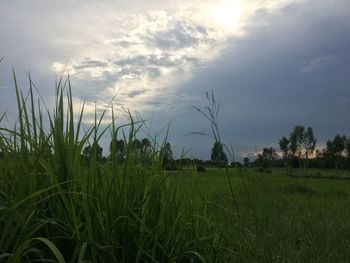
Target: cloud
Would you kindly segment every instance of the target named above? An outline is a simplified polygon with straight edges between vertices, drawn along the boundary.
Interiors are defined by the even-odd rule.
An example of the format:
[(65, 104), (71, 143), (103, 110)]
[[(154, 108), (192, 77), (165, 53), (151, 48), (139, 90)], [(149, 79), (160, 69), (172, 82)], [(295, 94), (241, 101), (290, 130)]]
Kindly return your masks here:
[(73, 75), (72, 79), (80, 86), (85, 86), (89, 81), (98, 80), (104, 81), (105, 86), (101, 86), (99, 99), (103, 100), (117, 93), (122, 105), (127, 105), (141, 110), (150, 109), (150, 101), (154, 97), (159, 97), (165, 93), (169, 94), (174, 86), (189, 78), (194, 70), (217, 56), (224, 47), (225, 40), (228, 36), (224, 30), (213, 26), (198, 18), (193, 18), (190, 13), (194, 10), (180, 9), (176, 11), (167, 10), (151, 11), (141, 14), (135, 14), (122, 21), (122, 26), (115, 28), (113, 35), (106, 36), (101, 44), (103, 48), (111, 51), (98, 58), (73, 58), (67, 65), (59, 61), (53, 63), (51, 67), (54, 72), (59, 73), (65, 68)]
[(133, 98), (142, 94), (146, 93), (148, 91), (146, 90), (133, 90), (129, 92), (128, 93), (127, 95), (132, 98)]
[[(269, 11), (276, 10), (296, 1), (253, 1), (246, 5), (241, 3), (239, 20), (235, 21), (236, 25), (233, 29), (229, 16), (224, 17), (229, 27), (217, 21), (211, 10), (215, 10), (216, 16), (234, 13), (238, 10), (226, 10), (240, 7), (228, 5), (223, 2), (210, 2), (196, 6), (194, 3), (180, 4), (175, 8), (162, 9), (150, 8), (141, 13), (127, 14), (116, 20), (114, 26), (109, 25), (113, 30), (101, 34), (100, 40), (94, 43), (97, 50), (104, 50), (104, 52), (97, 52), (95, 56), (89, 56), (89, 59), (76, 57), (71, 58), (69, 65), (70, 73), (75, 75), (73, 79), (80, 86), (95, 80), (102, 80), (105, 86), (99, 85), (99, 99), (103, 101), (117, 93), (122, 104), (142, 110), (149, 109), (152, 98), (173, 98), (174, 102), (178, 102), (176, 88), (182, 83), (191, 78), (195, 71), (207, 65), (221, 55), (227, 47), (228, 39), (242, 37), (245, 30), (251, 22), (255, 13), (262, 10)], [(56, 73), (62, 70), (64, 63), (57, 60), (51, 67)], [(137, 89), (142, 89), (142, 93), (133, 93)], [(166, 109), (169, 104), (163, 104)]]
[(302, 63), (302, 67), (299, 70), (300, 73), (305, 73), (305, 74), (309, 73), (313, 73), (327, 68), (335, 64), (340, 60), (336, 57), (331, 55), (328, 55), (324, 56), (307, 60)]
[(192, 24), (181, 21), (175, 21), (175, 25), (171, 25), (167, 29), (157, 32), (154, 36), (148, 37), (148, 40), (152, 46), (156, 46), (161, 49), (166, 50), (174, 50), (183, 49), (189, 47), (197, 46), (200, 41), (204, 42), (205, 41), (215, 41), (215, 39), (210, 39), (208, 36), (208, 30), (202, 26)]
[(108, 63), (103, 61), (98, 60), (94, 60), (86, 59), (80, 63), (80, 65), (75, 66), (75, 68), (76, 70), (92, 68), (103, 68), (108, 66)]
[[(346, 0), (261, 0), (237, 1), (239, 10), (227, 0), (185, 1), (131, 0), (127, 2), (119, 1), (64, 1), (56, 4), (41, 0), (27, 3), (16, 0), (2, 3), (3, 14), (0, 18), (0, 49), (7, 58), (0, 63), (0, 85), (12, 87), (11, 66), (15, 66), (17, 72), (24, 76), (19, 82), (25, 84), (25, 70), (30, 69), (40, 91), (46, 95), (52, 94), (54, 74), (66, 69), (72, 74), (73, 95), (88, 99), (87, 114), (92, 121), (94, 114), (94, 105), (104, 105), (117, 93), (116, 104), (120, 108), (132, 108), (142, 113), (148, 119), (156, 115), (156, 123), (164, 124), (174, 117), (171, 142), (196, 146), (196, 156), (208, 157), (210, 138), (183, 137), (189, 131), (206, 131), (207, 123), (194, 112), (190, 105), (200, 105), (205, 90), (213, 90), (222, 103), (221, 120), (222, 137), (227, 141), (231, 141), (237, 151), (253, 151), (255, 144), (259, 148), (276, 143), (276, 138), (288, 134), (293, 126), (300, 123), (313, 126), (316, 131), (322, 131), (320, 140), (335, 132), (349, 131), (349, 125), (343, 120), (350, 110), (349, 95), (349, 19), (350, 2)], [(9, 113), (17, 111), (10, 102), (14, 100), (11, 89), (1, 89), (0, 106), (9, 109)]]

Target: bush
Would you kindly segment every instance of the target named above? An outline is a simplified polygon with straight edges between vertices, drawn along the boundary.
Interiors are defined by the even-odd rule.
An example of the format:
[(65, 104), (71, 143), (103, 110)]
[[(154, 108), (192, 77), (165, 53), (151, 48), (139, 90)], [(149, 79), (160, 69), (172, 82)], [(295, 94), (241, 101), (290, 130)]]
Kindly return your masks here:
[(197, 172), (205, 172), (206, 170), (204, 166), (200, 165), (201, 166), (197, 166)]

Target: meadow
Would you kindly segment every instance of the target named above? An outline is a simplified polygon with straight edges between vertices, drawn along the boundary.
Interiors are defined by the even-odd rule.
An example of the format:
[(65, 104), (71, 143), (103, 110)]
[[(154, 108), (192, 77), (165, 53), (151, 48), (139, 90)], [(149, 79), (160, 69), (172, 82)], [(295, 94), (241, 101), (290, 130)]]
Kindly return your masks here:
[[(133, 144), (142, 123), (131, 116), (127, 134), (118, 126), (112, 110), (112, 118), (107, 128), (102, 128), (101, 123), (104, 115), (95, 117), (95, 123), (82, 132), (83, 106), (78, 115), (74, 115), (70, 83), (61, 79), (56, 86), (56, 105), (52, 113), (37, 102), (31, 80), (28, 94), (24, 94), (16, 87), (19, 118), (12, 127), (4, 125), (5, 115), (0, 116), (0, 262), (346, 262), (350, 257), (350, 211), (349, 207), (350, 181), (344, 180), (290, 177), (284, 169), (273, 169), (271, 173), (261, 173), (255, 168), (207, 168), (205, 172), (198, 172), (192, 163), (178, 171), (165, 171), (162, 166), (167, 134), (160, 138), (151, 138), (150, 159), (141, 164)], [(122, 162), (118, 159), (116, 145), (112, 144), (110, 158), (102, 163), (97, 157), (97, 147), (99, 139), (109, 132), (112, 139), (123, 137), (127, 149)], [(91, 145), (91, 157), (83, 160), (82, 150), (87, 145)]]
[[(350, 189), (350, 181), (344, 180), (288, 177), (284, 169), (275, 169), (269, 174), (259, 173), (256, 168), (246, 168), (242, 171), (232, 167), (228, 171), (233, 188), (232, 194), (227, 182), (227, 170), (213, 168), (199, 174), (195, 183), (207, 205), (208, 218), (212, 218), (212, 222), (216, 222), (220, 235), (225, 238), (224, 244), (233, 250), (229, 262), (347, 262), (350, 255), (349, 248), (350, 228), (348, 222), (350, 212), (348, 208)], [(182, 191), (188, 191), (186, 195), (188, 196), (197, 191), (193, 191), (193, 180), (189, 174), (185, 175), (180, 172), (174, 172), (170, 177), (177, 185), (181, 185)], [(326, 174), (334, 174), (334, 171), (321, 171)]]

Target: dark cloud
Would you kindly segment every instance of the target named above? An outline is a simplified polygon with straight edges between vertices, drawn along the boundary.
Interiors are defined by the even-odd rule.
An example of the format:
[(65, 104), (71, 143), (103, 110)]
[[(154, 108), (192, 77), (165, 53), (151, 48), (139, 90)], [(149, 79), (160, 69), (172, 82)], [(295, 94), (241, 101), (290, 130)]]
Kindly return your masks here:
[(173, 53), (163, 53), (158, 55), (151, 54), (147, 55), (138, 55), (116, 60), (114, 62), (115, 65), (121, 67), (129, 67), (148, 68), (167, 67), (167, 68), (171, 67), (175, 67), (189, 63), (192, 65), (198, 64), (200, 62), (200, 58), (183, 55), (179, 57), (175, 57)]
[(141, 90), (133, 90), (127, 93), (127, 97), (128, 96), (132, 98), (136, 97), (143, 94), (147, 92), (147, 90), (143, 90), (145, 89)]
[[(350, 109), (350, 39), (350, 28), (346, 22), (350, 14), (350, 3), (343, 1), (326, 1), (318, 4), (307, 2), (291, 5), (273, 15), (269, 14), (261, 14), (260, 19), (269, 23), (265, 26), (253, 27), (249, 30), (247, 36), (239, 39), (235, 38), (221, 57), (205, 69), (201, 70), (189, 81), (181, 86), (194, 97), (201, 94), (204, 100), (204, 90), (213, 90), (222, 104), (220, 116), (220, 124), (222, 135), (225, 141), (231, 141), (237, 151), (253, 151), (255, 147), (261, 148), (267, 146), (277, 147), (278, 139), (284, 135), (288, 135), (294, 126), (300, 124), (314, 127), (315, 133), (321, 143), (339, 133), (350, 133), (349, 113)], [(186, 117), (189, 121), (181, 120), (189, 130), (196, 130), (199, 121), (206, 122), (200, 119), (195, 122), (196, 114), (188, 113)], [(200, 144), (201, 138), (196, 138), (191, 141), (196, 146)], [(326, 9), (327, 4), (333, 4), (332, 9)], [(346, 12), (344, 10), (345, 5), (349, 7)], [(209, 150), (206, 156), (209, 157)]]
[[(350, 134), (349, 114), (350, 110), (350, 0), (299, 1), (275, 12), (261, 8), (248, 22), (245, 36), (232, 38), (226, 43), (227, 49), (214, 61), (207, 55), (221, 48), (218, 43), (225, 39), (216, 36), (207, 26), (197, 24), (190, 19), (172, 18), (172, 13), (164, 11), (168, 24), (167, 29), (149, 28), (157, 22), (159, 17), (150, 15), (149, 20), (137, 12), (134, 20), (125, 22), (134, 23), (137, 30), (110, 23), (117, 14), (110, 11), (118, 8), (118, 0), (103, 5), (97, 1), (87, 4), (81, 1), (67, 1), (63, 4), (53, 4), (40, 0), (30, 3), (14, 0), (2, 4), (0, 23), (0, 57), (7, 57), (0, 64), (0, 114), (7, 109), (9, 117), (16, 115), (16, 108), (12, 106), (15, 96), (12, 88), (11, 66), (15, 66), (20, 87), (27, 87), (26, 69), (31, 69), (33, 79), (44, 96), (50, 100), (54, 89), (54, 74), (49, 70), (53, 63), (58, 61), (64, 64), (71, 59), (78, 62), (72, 67), (79, 73), (72, 76), (73, 92), (76, 97), (93, 101), (108, 101), (115, 90), (114, 85), (127, 78), (149, 82), (169, 77), (162, 73), (165, 68), (175, 72), (176, 83), (167, 87), (162, 83), (154, 87), (147, 87), (152, 96), (138, 83), (121, 91), (117, 101), (120, 107), (129, 105), (127, 98), (137, 99), (146, 93), (144, 118), (153, 121), (153, 129), (160, 130), (172, 119), (169, 138), (177, 153), (194, 146), (191, 152), (195, 157), (210, 158), (211, 138), (207, 136), (184, 136), (192, 131), (210, 133), (209, 124), (190, 105), (204, 106), (204, 90), (213, 90), (221, 105), (219, 124), (223, 140), (232, 143), (236, 152), (253, 152), (255, 147), (277, 146), (278, 139), (284, 135), (288, 135), (295, 125), (300, 124), (313, 127), (316, 135), (321, 143), (339, 133)], [(132, 1), (137, 11), (149, 5), (149, 1)], [(186, 81), (182, 82), (182, 69), (192, 67)], [(134, 8), (128, 9), (129, 1), (121, 12), (134, 13)], [(205, 46), (202, 53), (195, 54), (201, 45)], [(159, 7), (160, 1), (152, 1), (152, 6)], [(90, 76), (96, 70), (100, 77)], [(149, 23), (143, 28), (141, 23)], [(105, 52), (107, 48), (112, 52)]]
[(307, 60), (304, 62), (303, 62), (302, 66), (299, 71), (301, 72), (299, 73), (313, 73), (313, 72), (321, 70), (326, 69), (334, 64), (338, 62), (338, 58), (335, 57), (331, 55), (328, 55), (321, 57), (308, 60)]
[(209, 41), (210, 39), (208, 36), (207, 29), (203, 27), (185, 23), (178, 20), (174, 25), (163, 31), (159, 31), (153, 36), (149, 36), (146, 38), (150, 43), (151, 46), (156, 46), (162, 49), (168, 50), (171, 49), (182, 49), (188, 47), (192, 47), (196, 45), (202, 41)]
[(74, 69), (79, 70), (79, 69), (94, 68), (100, 68), (107, 67), (109, 65), (108, 63), (103, 61), (95, 60), (86, 59), (78, 65), (76, 65), (75, 64)]

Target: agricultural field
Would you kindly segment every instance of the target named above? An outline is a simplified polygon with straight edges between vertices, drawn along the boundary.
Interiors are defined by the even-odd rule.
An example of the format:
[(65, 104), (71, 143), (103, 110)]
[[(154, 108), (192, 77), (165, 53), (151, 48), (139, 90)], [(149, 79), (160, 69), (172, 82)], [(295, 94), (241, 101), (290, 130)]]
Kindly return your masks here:
[[(232, 249), (231, 260), (238, 262), (346, 262), (349, 257), (349, 248), (350, 228), (348, 222), (350, 214), (349, 206), (350, 181), (346, 180), (304, 178), (288, 177), (284, 169), (275, 169), (269, 174), (260, 173), (254, 168), (240, 170), (231, 168), (226, 171), (222, 169), (206, 169), (209, 171), (196, 175), (195, 184), (207, 206), (207, 218), (212, 218), (212, 223), (217, 225), (227, 247)], [(194, 192), (192, 176), (188, 174), (174, 173), (170, 177), (179, 187), (189, 195)], [(317, 171), (322, 174), (335, 175), (335, 171)], [(232, 192), (227, 181), (231, 181), (233, 190)], [(296, 175), (303, 171), (294, 171)]]
[[(107, 129), (100, 126), (103, 115), (85, 132), (81, 133), (83, 106), (78, 116), (74, 115), (70, 85), (59, 82), (56, 91), (56, 106), (53, 113), (45, 113), (34, 104), (33, 88), (26, 97), (16, 88), (19, 117), (14, 127), (2, 126), (0, 140), (0, 262), (219, 262), (346, 262), (350, 256), (350, 231), (349, 218), (350, 184), (349, 173), (330, 170), (290, 169), (275, 168), (263, 170), (253, 167), (235, 168), (227, 165), (221, 168), (206, 167), (200, 171), (191, 163), (175, 171), (167, 171), (165, 161), (170, 153), (166, 137), (160, 141), (150, 138), (150, 142), (142, 148), (137, 148), (136, 137), (140, 124), (130, 115), (128, 134), (124, 133), (122, 157), (117, 138), (121, 127), (115, 127), (114, 117)], [(108, 128), (111, 133), (112, 140), (109, 158), (101, 158), (98, 141)]]

